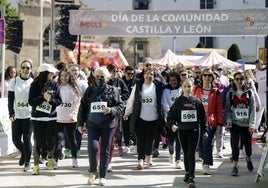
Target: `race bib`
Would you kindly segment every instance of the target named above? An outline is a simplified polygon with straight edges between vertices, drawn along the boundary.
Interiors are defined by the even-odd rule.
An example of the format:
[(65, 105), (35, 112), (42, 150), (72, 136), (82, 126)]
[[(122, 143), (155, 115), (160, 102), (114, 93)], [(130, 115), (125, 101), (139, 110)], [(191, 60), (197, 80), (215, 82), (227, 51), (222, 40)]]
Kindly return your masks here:
[(197, 111), (195, 110), (182, 110), (181, 113), (181, 122), (197, 122)]
[(246, 108), (237, 108), (239, 109), (234, 109), (235, 114), (235, 118), (238, 119), (248, 119), (249, 117), (249, 110)]
[(178, 94), (174, 94), (170, 95), (170, 100), (172, 103), (180, 96)]
[(202, 96), (201, 100), (202, 104), (207, 106), (208, 104), (208, 95), (202, 95)]
[(145, 105), (153, 105), (154, 103), (153, 98), (150, 96), (144, 96), (142, 99), (142, 103)]
[(68, 102), (70, 103), (62, 103), (60, 106), (61, 108), (66, 109), (71, 108), (73, 106), (72, 103)]
[(93, 113), (102, 113), (103, 112), (103, 108), (107, 107), (107, 102), (92, 102), (91, 105), (90, 112)]
[(16, 105), (18, 109), (23, 110), (28, 110), (29, 109), (29, 105), (28, 102), (22, 101), (16, 101)]
[(42, 112), (49, 114), (51, 113), (52, 109), (52, 105), (51, 105), (47, 102), (44, 101), (42, 104), (36, 107), (36, 110)]

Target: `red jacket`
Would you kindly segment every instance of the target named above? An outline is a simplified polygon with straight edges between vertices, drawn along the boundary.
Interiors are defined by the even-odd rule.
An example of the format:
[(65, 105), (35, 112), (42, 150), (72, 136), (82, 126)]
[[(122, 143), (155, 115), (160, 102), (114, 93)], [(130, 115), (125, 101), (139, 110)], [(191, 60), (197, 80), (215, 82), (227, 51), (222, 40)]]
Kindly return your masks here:
[[(224, 123), (224, 113), (222, 96), (218, 89), (214, 88), (210, 91), (208, 98), (208, 106), (207, 117), (209, 126), (213, 127), (217, 127), (217, 125), (223, 125)], [(200, 99), (202, 98), (203, 88), (200, 86), (195, 86), (193, 91), (195, 96)]]

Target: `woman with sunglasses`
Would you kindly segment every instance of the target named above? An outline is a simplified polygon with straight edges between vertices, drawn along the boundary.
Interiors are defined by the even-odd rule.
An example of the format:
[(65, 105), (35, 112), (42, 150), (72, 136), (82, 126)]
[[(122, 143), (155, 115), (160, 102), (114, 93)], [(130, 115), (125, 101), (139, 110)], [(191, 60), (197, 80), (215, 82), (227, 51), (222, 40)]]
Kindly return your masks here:
[(30, 76), (32, 65), (32, 61), (29, 59), (23, 60), (20, 66), (21, 70), (19, 75), (11, 80), (9, 84), (8, 91), (8, 103), (9, 117), (12, 123), (12, 140), (17, 149), (20, 151), (21, 155), (19, 162), (20, 167), (24, 165), (23, 171), (27, 172), (26, 171), (30, 170), (30, 161), (32, 150), (31, 140), (32, 130), (32, 125), (30, 121), (31, 113), (31, 108), (28, 102), (28, 98), (30, 86), (33, 80)]
[[(222, 96), (218, 88), (214, 87), (213, 80), (214, 82), (214, 77), (213, 72), (209, 69), (204, 69), (201, 74), (201, 80), (200, 85), (196, 86), (195, 87), (193, 91), (194, 91), (194, 95), (201, 100), (204, 106), (206, 114), (208, 118), (208, 137), (199, 141), (199, 154), (200, 156), (203, 160), (203, 174), (206, 175), (210, 175), (210, 171), (209, 166), (213, 166), (213, 153), (212, 142), (216, 131), (218, 126), (223, 126), (224, 122), (223, 113), (223, 105)], [(219, 152), (218, 155), (220, 155)]]
[(237, 176), (238, 174), (239, 145), (239, 137), (241, 136), (243, 139), (243, 143), (245, 147), (247, 167), (249, 171), (253, 171), (253, 164), (251, 158), (252, 153), (251, 136), (255, 125), (256, 119), (256, 108), (254, 96), (251, 90), (247, 89), (247, 85), (245, 81), (245, 76), (243, 72), (238, 72), (234, 74), (234, 81), (231, 88), (227, 94), (225, 108), (226, 115), (227, 119), (227, 123), (226, 128), (230, 129), (231, 137), (231, 144), (233, 164), (233, 168), (231, 174), (233, 176)]

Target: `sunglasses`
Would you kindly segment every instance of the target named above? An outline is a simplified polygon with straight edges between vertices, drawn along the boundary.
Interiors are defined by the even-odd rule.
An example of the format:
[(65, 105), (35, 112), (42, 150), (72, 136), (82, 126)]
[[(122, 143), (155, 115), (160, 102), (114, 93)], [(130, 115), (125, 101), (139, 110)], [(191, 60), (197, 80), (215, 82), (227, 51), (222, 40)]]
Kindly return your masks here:
[(221, 71), (222, 71), (222, 68), (220, 68), (216, 70)]
[(127, 72), (126, 74), (129, 75), (134, 75), (134, 73)]
[(119, 70), (114, 70), (111, 72), (117, 73), (118, 71)]
[(201, 72), (194, 72), (197, 74), (201, 74)]
[(30, 67), (24, 66), (22, 66), (21, 69), (25, 69), (30, 70)]
[(151, 65), (153, 64), (147, 64), (144, 66), (149, 67), (153, 66)]
[(203, 74), (204, 77), (212, 77), (214, 75), (210, 74)]
[(236, 81), (240, 81), (238, 80), (243, 81), (244, 81), (244, 78), (235, 78)]
[(187, 74), (181, 74), (181, 76), (187, 76)]

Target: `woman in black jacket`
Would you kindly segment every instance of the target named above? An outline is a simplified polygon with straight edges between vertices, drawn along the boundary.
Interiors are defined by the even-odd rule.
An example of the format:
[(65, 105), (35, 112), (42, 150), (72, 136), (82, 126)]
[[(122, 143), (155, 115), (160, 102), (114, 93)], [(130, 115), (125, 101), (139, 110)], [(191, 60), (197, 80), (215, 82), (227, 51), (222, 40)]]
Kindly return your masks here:
[[(100, 150), (100, 163), (99, 173), (100, 179), (99, 184), (104, 187), (105, 183), (105, 180), (110, 157), (110, 147), (113, 135), (116, 128), (116, 121), (122, 112), (123, 106), (118, 90), (114, 87), (106, 83), (110, 76), (110, 75), (107, 69), (103, 67), (95, 69), (94, 76), (94, 80), (93, 84), (88, 87), (83, 97), (82, 97), (78, 113), (77, 122), (78, 129), (81, 134), (83, 133), (83, 126), (85, 122), (87, 124), (88, 134), (88, 152), (90, 168), (90, 173), (88, 181), (88, 185), (92, 185), (98, 176), (97, 168), (98, 162), (98, 150)], [(99, 144), (100, 139), (101, 143)]]
[(195, 173), (195, 153), (200, 137), (207, 138), (207, 120), (203, 104), (200, 100), (193, 96), (192, 90), (193, 84), (191, 80), (187, 79), (182, 82), (182, 88), (183, 94), (178, 98), (175, 101), (171, 107), (167, 119), (167, 123), (168, 127), (170, 127), (173, 132), (178, 132), (178, 136), (180, 141), (184, 156), (185, 175), (184, 182), (188, 183), (188, 187), (195, 187), (194, 181)]
[(55, 145), (57, 122), (56, 124), (57, 115), (56, 111), (56, 107), (62, 103), (60, 95), (60, 91), (57, 83), (53, 81), (53, 76), (58, 70), (51, 64), (43, 63), (39, 68), (39, 74), (34, 80), (31, 85), (29, 95), (29, 103), (32, 107), (31, 119), (33, 124), (34, 130), (34, 152), (33, 150), (34, 158), (34, 165), (32, 175), (39, 175), (39, 159), (41, 150), (44, 145), (47, 144), (47, 166), (49, 170), (54, 170), (54, 160), (53, 158)]

